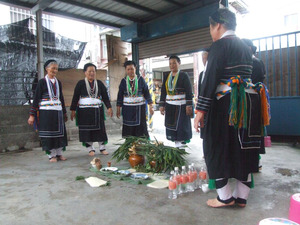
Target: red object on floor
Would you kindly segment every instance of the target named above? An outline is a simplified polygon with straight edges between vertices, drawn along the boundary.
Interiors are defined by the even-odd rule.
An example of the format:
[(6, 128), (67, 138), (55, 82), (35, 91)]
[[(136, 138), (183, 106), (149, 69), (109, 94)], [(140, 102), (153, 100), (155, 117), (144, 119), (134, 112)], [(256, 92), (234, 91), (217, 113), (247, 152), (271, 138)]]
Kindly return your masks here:
[(271, 147), (271, 137), (270, 136), (266, 136), (264, 137), (265, 147)]
[(290, 201), (289, 216), (289, 220), (291, 220), (300, 224), (300, 193), (295, 193), (297, 194), (292, 195)]

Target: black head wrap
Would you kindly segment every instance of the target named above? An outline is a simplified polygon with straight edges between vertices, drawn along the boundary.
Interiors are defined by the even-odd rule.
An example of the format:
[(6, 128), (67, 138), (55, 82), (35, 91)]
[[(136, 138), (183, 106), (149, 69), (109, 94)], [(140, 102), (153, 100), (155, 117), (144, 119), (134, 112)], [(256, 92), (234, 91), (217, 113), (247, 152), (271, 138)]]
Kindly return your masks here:
[(92, 66), (96, 69), (95, 70), (97, 69), (95, 65), (91, 63), (86, 63), (84, 66), (84, 67), (83, 71), (86, 72), (87, 68), (91, 66)]
[(44, 69), (46, 72), (46, 69), (50, 64), (55, 63), (53, 64), (58, 64), (56, 60), (50, 59), (51, 60), (47, 60), (44, 64)]
[(169, 60), (174, 59), (175, 59), (180, 65), (181, 61), (179, 57), (175, 55), (171, 55), (169, 58)]
[(126, 66), (131, 65), (133, 65), (136, 69), (136, 63), (133, 61), (129, 60), (124, 63), (124, 67), (126, 68)]
[(236, 23), (236, 18), (235, 14), (228, 9), (226, 8), (220, 8), (214, 13), (210, 16), (210, 20), (212, 20), (216, 23), (224, 24), (226, 28), (231, 30), (235, 30), (237, 24)]

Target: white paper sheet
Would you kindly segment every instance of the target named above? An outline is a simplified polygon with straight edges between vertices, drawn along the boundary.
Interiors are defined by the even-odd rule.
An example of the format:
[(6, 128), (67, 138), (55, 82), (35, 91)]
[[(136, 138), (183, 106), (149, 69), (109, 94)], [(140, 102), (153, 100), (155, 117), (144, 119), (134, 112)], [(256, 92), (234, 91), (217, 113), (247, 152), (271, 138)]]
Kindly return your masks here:
[(99, 187), (105, 185), (106, 185), (107, 181), (100, 179), (96, 177), (88, 177), (90, 178), (86, 178), (85, 181), (92, 187)]
[(146, 185), (149, 187), (159, 189), (163, 189), (168, 187), (169, 185), (169, 181), (167, 180), (157, 180), (155, 181)]

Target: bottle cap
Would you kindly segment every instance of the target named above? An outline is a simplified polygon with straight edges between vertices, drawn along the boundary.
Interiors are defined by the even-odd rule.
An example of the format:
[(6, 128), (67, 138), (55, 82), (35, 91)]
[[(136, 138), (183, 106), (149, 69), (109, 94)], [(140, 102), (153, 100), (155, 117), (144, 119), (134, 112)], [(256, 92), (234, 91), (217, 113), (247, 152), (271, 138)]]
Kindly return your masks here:
[(185, 169), (185, 166), (182, 166), (182, 169)]
[(176, 172), (179, 168), (177, 167), (176, 167), (174, 168)]

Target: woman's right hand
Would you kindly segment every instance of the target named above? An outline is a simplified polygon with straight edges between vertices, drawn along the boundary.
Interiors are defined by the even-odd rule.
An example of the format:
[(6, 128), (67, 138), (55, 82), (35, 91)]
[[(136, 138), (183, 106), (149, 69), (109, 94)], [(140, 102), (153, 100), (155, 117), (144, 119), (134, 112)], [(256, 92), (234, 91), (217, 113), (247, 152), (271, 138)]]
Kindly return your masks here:
[(165, 108), (163, 107), (161, 107), (159, 108), (161, 115), (164, 115), (165, 113)]
[(34, 116), (32, 115), (30, 115), (28, 119), (28, 124), (32, 126), (34, 122)]
[(118, 119), (120, 118), (121, 114), (121, 109), (120, 108), (122, 107), (118, 106), (117, 105), (117, 110), (116, 115)]
[(73, 121), (74, 117), (75, 119), (76, 113), (73, 109), (71, 112), (71, 121)]

